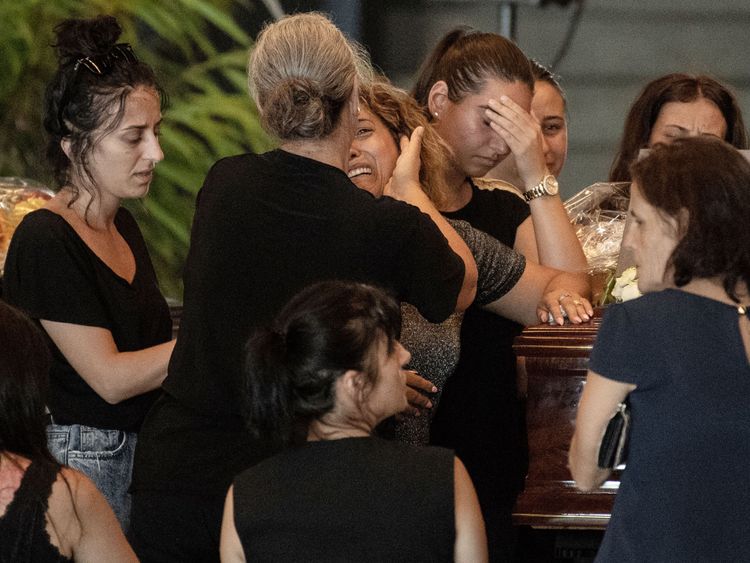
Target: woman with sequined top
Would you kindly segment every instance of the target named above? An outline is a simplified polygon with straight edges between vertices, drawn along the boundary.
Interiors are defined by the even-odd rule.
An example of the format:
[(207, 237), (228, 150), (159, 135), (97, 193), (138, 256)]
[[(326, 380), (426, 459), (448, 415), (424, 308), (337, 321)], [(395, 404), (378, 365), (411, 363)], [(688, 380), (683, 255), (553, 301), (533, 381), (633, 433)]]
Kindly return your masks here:
[[(417, 159), (410, 168), (415, 177), (409, 182), (400, 181), (397, 185), (425, 191), (439, 208), (444, 193), (447, 148), (427, 122), (414, 100), (405, 92), (391, 85), (383, 79), (360, 91), (359, 127), (351, 149), (348, 174), (356, 185), (378, 197), (392, 194), (394, 189), (390, 182), (397, 160), (401, 158), (401, 170), (407, 153), (400, 154), (398, 141), (420, 127), (423, 132), (421, 147)], [(563, 310), (575, 323), (584, 320), (574, 308), (583, 303), (589, 315), (593, 313), (585, 298), (566, 288), (574, 285), (569, 274), (528, 261), (518, 253), (464, 221), (449, 220), (454, 228), (464, 239), (474, 255), (479, 274), (475, 303), (494, 313), (507, 316), (523, 324), (534, 324), (540, 321), (562, 322)], [(433, 383), (432, 406), (437, 407), (443, 386), (459, 361), (461, 314), (455, 314), (443, 323), (429, 323), (410, 304), (402, 304), (402, 341), (412, 353), (411, 367)], [(426, 412), (414, 412), (412, 416), (402, 417), (395, 425), (396, 438), (423, 445), (428, 442), (430, 414)], [(572, 296), (561, 304), (557, 298), (560, 290)]]

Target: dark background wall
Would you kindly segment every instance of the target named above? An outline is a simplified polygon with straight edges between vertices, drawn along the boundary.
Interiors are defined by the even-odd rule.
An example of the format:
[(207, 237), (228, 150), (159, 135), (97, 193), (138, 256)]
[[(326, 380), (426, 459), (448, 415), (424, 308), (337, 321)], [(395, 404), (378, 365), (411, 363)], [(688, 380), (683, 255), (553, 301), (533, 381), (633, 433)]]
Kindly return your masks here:
[[(742, 0), (587, 0), (568, 53), (557, 68), (568, 96), (570, 120), (570, 146), (568, 162), (561, 178), (563, 194), (567, 197), (589, 184), (606, 178), (629, 105), (646, 82), (665, 73), (679, 71), (709, 73), (733, 87), (746, 114), (750, 111), (750, 64), (747, 58), (748, 37), (750, 30), (750, 2)], [(443, 33), (458, 25), (467, 25), (487, 31), (501, 32), (500, 4), (499, 0), (311, 0), (303, 1), (285, 0), (280, 3), (286, 11), (317, 9), (331, 13), (334, 20), (369, 49), (373, 60), (396, 84), (409, 88), (422, 59)], [(564, 7), (549, 1), (543, 8), (537, 0), (519, 0), (516, 12), (517, 42), (527, 54), (547, 64), (553, 60), (566, 34), (576, 3)]]

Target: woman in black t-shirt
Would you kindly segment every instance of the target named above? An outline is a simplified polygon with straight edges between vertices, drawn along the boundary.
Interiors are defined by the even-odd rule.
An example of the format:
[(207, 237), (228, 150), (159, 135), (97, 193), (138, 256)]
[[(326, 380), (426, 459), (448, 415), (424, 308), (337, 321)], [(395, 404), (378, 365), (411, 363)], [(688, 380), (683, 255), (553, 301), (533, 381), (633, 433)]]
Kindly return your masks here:
[[(529, 112), (535, 84), (528, 58), (513, 42), (497, 34), (457, 29), (445, 35), (424, 62), (412, 92), (423, 111), (453, 153), (448, 191), (440, 208), (448, 218), (464, 220), (524, 255), (528, 260), (576, 274), (578, 284), (565, 288), (585, 296), (590, 293), (586, 260), (557, 191), (557, 183), (545, 164), (540, 126)], [(526, 438), (524, 434), (525, 414), (517, 397), (515, 359), (511, 344), (522, 328), (519, 324), (472, 306), (465, 315), (461, 337), (461, 355), (456, 372), (446, 387), (432, 427), (432, 443), (455, 447), (473, 478), (488, 525), (490, 554), (494, 561), (512, 559), (512, 508), (525, 476)], [(527, 202), (505, 189), (491, 189), (492, 182), (476, 180), (513, 153)], [(570, 307), (576, 299), (560, 288), (556, 298)], [(585, 308), (578, 304), (577, 313), (582, 317)]]
[(477, 498), (463, 464), (448, 450), (393, 443), (371, 436), (377, 423), (407, 408), (404, 367), (411, 356), (398, 340), (401, 322), (398, 302), (372, 286), (350, 282), (320, 282), (295, 295), (268, 327), (257, 330), (249, 342), (246, 366), (247, 418), (256, 435), (282, 452), (237, 476), (227, 496), (222, 527), (221, 561), (452, 561), (481, 563), (486, 560), (486, 540)]
[(52, 420), (47, 429), (50, 450), (60, 462), (81, 470), (93, 480), (111, 504), (123, 527), (127, 530), (130, 507), (130, 483), (136, 435), (164, 377), (172, 349), (170, 312), (157, 286), (157, 280), (140, 231), (131, 215), (119, 205), (122, 199), (145, 197), (156, 165), (163, 157), (158, 138), (162, 95), (151, 68), (138, 60), (128, 44), (115, 44), (122, 30), (114, 18), (104, 16), (90, 20), (68, 20), (57, 26), (58, 69), (46, 92), (44, 125), (50, 137), (47, 153), (55, 172), (58, 191), (44, 208), (28, 214), (14, 233), (5, 264), (5, 297), (41, 324), (53, 355), (49, 408)]

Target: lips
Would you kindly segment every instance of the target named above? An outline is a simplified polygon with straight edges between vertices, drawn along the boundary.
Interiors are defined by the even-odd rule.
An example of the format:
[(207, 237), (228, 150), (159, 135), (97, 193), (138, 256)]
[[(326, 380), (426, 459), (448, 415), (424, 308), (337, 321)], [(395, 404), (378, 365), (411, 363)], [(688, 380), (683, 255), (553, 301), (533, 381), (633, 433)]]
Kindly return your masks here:
[(133, 174), (142, 181), (149, 181), (152, 179), (153, 175), (153, 170), (146, 170), (148, 171), (137, 172)]
[(368, 167), (358, 167), (351, 169), (348, 173), (348, 178), (353, 179), (356, 177), (363, 175), (372, 175), (372, 169)]

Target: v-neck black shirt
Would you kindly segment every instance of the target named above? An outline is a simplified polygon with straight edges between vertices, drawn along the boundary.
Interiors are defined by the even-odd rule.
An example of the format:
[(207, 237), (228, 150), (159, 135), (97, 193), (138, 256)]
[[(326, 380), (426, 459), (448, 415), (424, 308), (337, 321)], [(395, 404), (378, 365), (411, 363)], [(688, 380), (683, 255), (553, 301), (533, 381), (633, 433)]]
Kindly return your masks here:
[[(4, 279), (4, 299), (20, 308), (36, 321), (43, 320), (104, 328), (110, 331), (120, 352), (136, 351), (168, 341), (171, 337), (171, 320), (168, 307), (158, 287), (155, 273), (142, 236), (134, 219), (126, 209), (120, 207), (115, 218), (115, 225), (133, 253), (136, 265), (135, 277), (130, 283), (118, 275), (91, 250), (63, 217), (44, 208), (27, 215), (15, 231), (6, 259)], [(49, 408), (56, 424), (80, 424), (101, 428), (136, 431), (159, 392), (154, 391), (131, 398), (114, 405), (107, 403), (86, 383), (47, 336), (53, 359), (50, 376)]]

